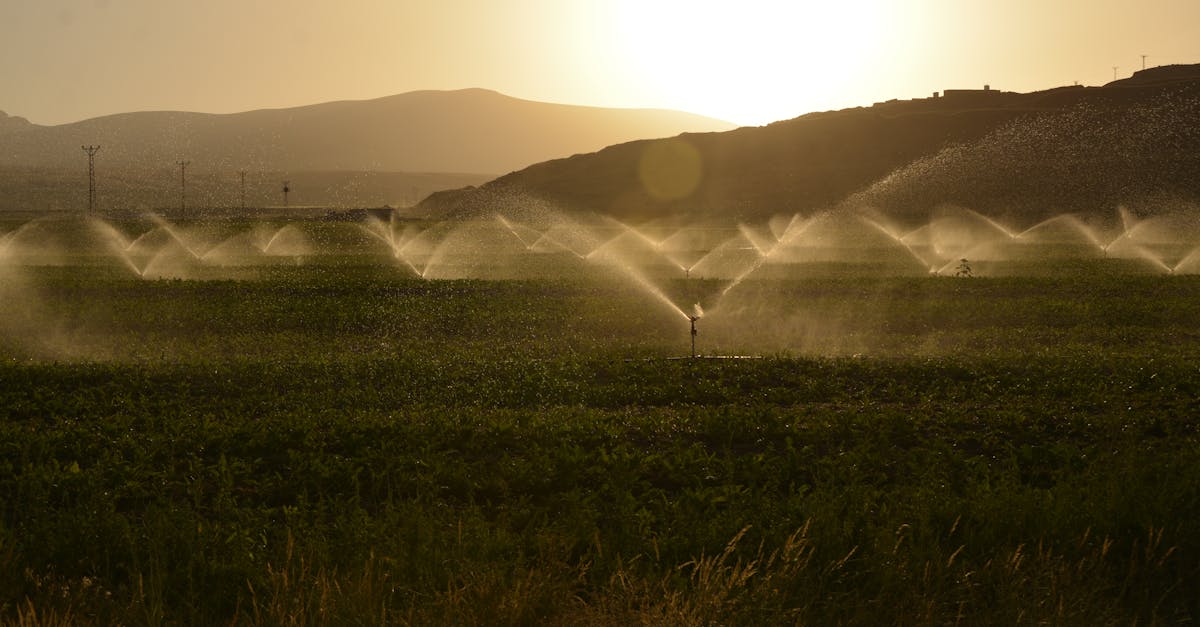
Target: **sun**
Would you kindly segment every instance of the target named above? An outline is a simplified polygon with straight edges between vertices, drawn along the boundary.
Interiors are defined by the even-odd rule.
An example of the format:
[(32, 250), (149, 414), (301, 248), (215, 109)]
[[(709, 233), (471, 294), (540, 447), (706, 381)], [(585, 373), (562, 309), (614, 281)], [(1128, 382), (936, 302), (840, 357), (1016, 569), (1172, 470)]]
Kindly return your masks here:
[(762, 123), (799, 115), (833, 99), (837, 91), (852, 88), (887, 44), (888, 34), (898, 17), (888, 0), (803, 1), (749, 0), (719, 2), (708, 0), (620, 0), (615, 3), (614, 58), (642, 92), (677, 107), (744, 123)]

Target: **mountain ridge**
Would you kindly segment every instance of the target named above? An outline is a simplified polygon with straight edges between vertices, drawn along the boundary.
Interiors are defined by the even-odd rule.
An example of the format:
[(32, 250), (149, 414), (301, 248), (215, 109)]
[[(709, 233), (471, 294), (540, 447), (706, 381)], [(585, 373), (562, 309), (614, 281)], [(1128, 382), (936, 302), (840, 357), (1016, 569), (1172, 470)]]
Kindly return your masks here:
[(0, 120), (5, 145), (0, 149), (0, 166), (43, 167), (76, 167), (80, 144), (101, 144), (107, 167), (152, 169), (182, 158), (193, 161), (197, 168), (226, 169), (253, 168), (263, 170), (324, 170), (503, 173), (554, 157), (589, 152), (610, 144), (646, 136), (670, 136), (689, 130), (732, 128), (733, 124), (693, 114), (661, 109), (622, 109), (548, 103), (518, 99), (482, 87), (448, 91), (426, 90), (362, 100), (343, 100), (307, 105), (216, 114), (180, 111), (149, 111), (118, 113), (54, 126), (10, 123), (10, 116)]
[[(872, 206), (919, 223), (937, 204), (969, 205), (1028, 224), (1063, 211), (1111, 211), (1119, 204), (1135, 205), (1155, 197), (1190, 203), (1200, 198), (1200, 64), (1137, 72), (1132, 78), (1099, 87), (1066, 86), (1026, 93), (992, 90), (948, 90), (937, 97), (883, 102), (872, 106), (813, 113), (763, 126), (622, 143), (592, 153), (535, 164), (476, 188), (436, 193), (416, 207), (417, 214), (433, 217), (479, 215), (501, 204), (506, 212), (519, 211), (522, 197), (564, 210), (598, 213), (635, 221), (685, 219), (724, 222), (764, 219), (777, 214), (822, 212), (852, 203)], [(672, 142), (688, 144), (679, 154), (695, 151), (704, 172), (693, 189), (677, 197), (656, 197), (647, 191), (646, 155)]]

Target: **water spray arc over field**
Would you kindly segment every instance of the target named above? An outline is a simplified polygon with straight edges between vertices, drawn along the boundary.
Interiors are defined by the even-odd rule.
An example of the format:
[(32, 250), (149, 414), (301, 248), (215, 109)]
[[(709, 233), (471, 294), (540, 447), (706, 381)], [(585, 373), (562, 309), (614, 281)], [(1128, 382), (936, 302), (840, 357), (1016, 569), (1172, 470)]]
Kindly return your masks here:
[[(777, 253), (793, 241), (802, 236), (812, 222), (803, 220), (800, 215), (796, 214), (791, 218), (783, 229), (776, 237), (776, 241), (769, 243), (762, 249), (756, 243), (755, 248), (759, 253), (758, 257), (751, 265), (738, 275), (734, 279), (722, 292), (722, 296), (726, 295), (757, 271)], [(745, 231), (745, 226), (739, 226), (740, 230)]]
[(965, 276), (987, 277), (1026, 272), (1055, 272), (1058, 265), (1085, 271), (1200, 275), (1200, 209), (1140, 216), (1119, 208), (1108, 220), (1065, 213), (1017, 227), (969, 209), (941, 206), (924, 221), (905, 223), (870, 209), (775, 216), (767, 221), (724, 224), (632, 223), (603, 217), (541, 211), (535, 216), (498, 212), (476, 220), (423, 220), (370, 212), (361, 221), (172, 219), (155, 214), (119, 219), (86, 216), (70, 219), (13, 220), (0, 224), (0, 263), (7, 267), (69, 264), (72, 256), (110, 265), (136, 280), (270, 276), (257, 269), (284, 265), (369, 264), (392, 268), (413, 280), (595, 279), (615, 283), (662, 313), (663, 334), (687, 333), (686, 355), (708, 357), (739, 349), (739, 338), (754, 335), (765, 342), (754, 349), (771, 350), (773, 337), (807, 347), (829, 347), (822, 338), (843, 336), (838, 322), (813, 318), (806, 312), (818, 303), (784, 301), (769, 295), (785, 282), (825, 276)]
[[(1000, 268), (1013, 262), (1054, 264), (1057, 259), (1134, 261), (1148, 270), (1169, 273), (1192, 273), (1200, 240), (1200, 226), (1191, 214), (1163, 214), (1140, 218), (1120, 209), (1115, 228), (1093, 224), (1072, 213), (1053, 216), (1019, 229), (970, 209), (945, 208), (933, 213), (927, 222), (902, 228), (872, 211), (781, 216), (762, 223), (736, 223), (725, 226), (637, 226), (607, 217), (586, 221), (553, 215), (535, 226), (498, 212), (490, 220), (420, 221), (366, 217), (361, 223), (346, 225), (367, 236), (358, 240), (378, 244), (413, 275), (425, 278), (488, 276), (498, 263), (513, 259), (542, 260), (569, 259), (586, 267), (611, 267), (640, 285), (657, 286), (660, 280), (695, 278), (726, 281), (725, 294), (755, 276), (786, 275), (823, 264), (883, 264), (882, 271), (947, 273), (963, 258)], [(260, 264), (273, 257), (300, 258), (312, 255), (366, 254), (370, 247), (355, 252), (353, 237), (345, 237), (340, 248), (312, 241), (302, 221), (257, 222), (245, 227), (191, 220), (176, 223), (151, 213), (142, 219), (117, 223), (93, 216), (84, 220), (98, 249), (144, 270), (144, 261), (156, 255), (177, 257), (176, 262), (201, 265)], [(38, 263), (37, 259), (72, 247), (58, 244), (69, 222), (39, 219), (5, 225), (0, 232), (0, 254), (12, 263)], [(523, 268), (539, 268), (537, 262), (512, 265), (515, 279)], [(559, 275), (570, 274), (572, 266), (555, 260)]]

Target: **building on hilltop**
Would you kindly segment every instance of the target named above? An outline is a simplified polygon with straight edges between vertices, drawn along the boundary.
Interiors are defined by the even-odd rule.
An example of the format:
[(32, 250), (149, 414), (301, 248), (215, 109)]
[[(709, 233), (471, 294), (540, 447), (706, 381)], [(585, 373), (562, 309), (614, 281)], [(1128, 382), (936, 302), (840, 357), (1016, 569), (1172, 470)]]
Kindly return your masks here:
[(990, 85), (985, 84), (982, 89), (947, 89), (943, 91), (943, 97), (952, 99), (990, 97), (1003, 93), (998, 90), (991, 90)]
[(931, 96), (924, 98), (916, 98), (909, 100), (894, 99), (874, 103), (874, 107), (885, 107), (899, 105), (907, 103), (922, 103), (937, 102), (944, 106), (954, 107), (969, 106), (977, 106), (987, 104), (995, 104), (997, 98), (1003, 96), (1014, 95), (1014, 92), (1007, 92), (991, 89), (990, 85), (985, 84), (982, 89), (947, 89), (941, 92), (932, 92)]

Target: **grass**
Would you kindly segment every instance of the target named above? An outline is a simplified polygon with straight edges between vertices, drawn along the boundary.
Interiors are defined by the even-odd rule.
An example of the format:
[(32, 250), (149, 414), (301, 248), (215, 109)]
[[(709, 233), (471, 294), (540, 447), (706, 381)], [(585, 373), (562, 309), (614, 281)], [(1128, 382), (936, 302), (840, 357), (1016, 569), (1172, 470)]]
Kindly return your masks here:
[[(973, 279), (836, 277), (748, 284), (698, 323), (702, 351), (766, 355), (750, 360), (666, 360), (688, 353), (688, 325), (635, 290), (612, 281), (413, 281), (365, 266), (280, 267), (253, 281), (138, 281), (104, 267), (31, 268), (5, 295), (0, 374), (0, 620), (8, 624), (808, 624), (1175, 624), (1200, 615), (1200, 400), (1196, 308), (1200, 282), (1191, 277), (1109, 276)], [(677, 299), (710, 298), (720, 284), (681, 281), (665, 285)]]

